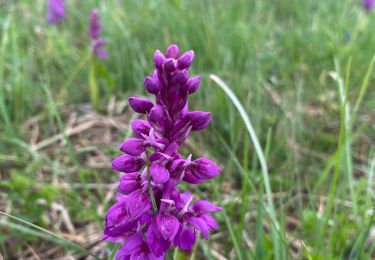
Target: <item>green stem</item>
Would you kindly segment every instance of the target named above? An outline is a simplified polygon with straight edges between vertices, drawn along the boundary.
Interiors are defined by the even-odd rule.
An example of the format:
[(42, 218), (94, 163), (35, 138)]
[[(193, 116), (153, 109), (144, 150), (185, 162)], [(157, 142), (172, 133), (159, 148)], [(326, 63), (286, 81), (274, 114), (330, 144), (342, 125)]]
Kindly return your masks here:
[(147, 172), (148, 182), (149, 192), (151, 199), (153, 207), (154, 213), (157, 213), (158, 211), (157, 205), (156, 202), (152, 188), (151, 182), (150, 169), (150, 164), (148, 152), (146, 150), (146, 158)]
[(98, 109), (99, 96), (99, 92), (98, 85), (96, 79), (95, 61), (92, 61), (90, 65), (89, 78), (90, 96), (90, 100), (91, 104), (94, 109)]

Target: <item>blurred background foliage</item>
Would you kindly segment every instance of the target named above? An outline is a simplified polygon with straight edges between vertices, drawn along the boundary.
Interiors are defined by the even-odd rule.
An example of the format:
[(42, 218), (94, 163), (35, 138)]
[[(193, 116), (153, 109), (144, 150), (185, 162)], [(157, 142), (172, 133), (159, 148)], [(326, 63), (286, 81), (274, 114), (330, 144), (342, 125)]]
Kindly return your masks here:
[[(223, 169), (220, 177), (203, 185), (182, 187), (195, 192), (199, 198), (210, 198), (226, 210), (216, 215), (222, 228), (208, 241), (201, 240), (193, 255), (198, 259), (226, 257), (232, 259), (302, 259), (370, 259), (374, 256), (374, 139), (375, 107), (374, 74), (371, 65), (375, 49), (375, 14), (364, 10), (357, 0), (334, 1), (264, 0), (207, 1), (161, 0), (155, 1), (123, 0), (66, 0), (67, 16), (63, 23), (55, 27), (46, 22), (46, 0), (0, 1), (0, 209), (58, 234), (105, 258), (109, 253), (108, 245), (100, 241), (105, 211), (113, 201), (119, 174), (110, 170), (110, 160), (118, 154), (117, 145), (129, 134), (128, 123), (134, 116), (125, 103), (129, 96), (146, 95), (143, 85), (144, 76), (152, 74), (153, 64), (152, 59), (155, 48), (163, 50), (171, 43), (177, 43), (182, 50), (193, 49), (196, 57), (191, 73), (202, 75), (203, 81), (200, 89), (190, 100), (192, 109), (210, 111), (213, 117), (211, 127), (202, 134), (193, 134), (185, 148), (186, 154), (207, 155), (219, 162)], [(264, 201), (264, 183), (257, 157), (240, 115), (227, 96), (208, 77), (212, 72), (224, 80), (239, 98), (253, 124), (266, 155), (277, 218), (280, 225), (279, 240), (281, 248), (275, 251), (269, 219), (260, 202)], [(39, 256), (43, 259), (55, 258), (70, 254), (78, 258), (82, 256), (62, 246), (36, 237), (34, 233), (15, 228), (4, 218), (0, 223), (0, 252), (7, 259)], [(90, 10), (95, 7), (99, 9), (104, 28), (102, 36), (109, 39), (107, 60), (95, 60), (90, 57), (87, 30)], [(89, 66), (96, 66), (95, 82), (99, 85), (100, 104), (94, 109), (90, 106)], [(340, 79), (344, 85), (344, 102), (340, 102)]]

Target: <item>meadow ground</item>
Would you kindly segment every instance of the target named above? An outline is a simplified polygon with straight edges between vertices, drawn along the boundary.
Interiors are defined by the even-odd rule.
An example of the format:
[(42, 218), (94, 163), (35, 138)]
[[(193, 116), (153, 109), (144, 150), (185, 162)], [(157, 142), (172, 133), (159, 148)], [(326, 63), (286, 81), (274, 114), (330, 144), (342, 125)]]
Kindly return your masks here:
[[(196, 197), (210, 199), (224, 208), (216, 215), (221, 227), (208, 241), (201, 239), (190, 257), (200, 259), (369, 259), (375, 257), (374, 197), (375, 81), (373, 64), (375, 49), (375, 13), (365, 12), (357, 0), (334, 1), (316, 0), (207, 1), (67, 0), (67, 19), (56, 27), (47, 24), (45, 0), (0, 0), (0, 211), (0, 259), (56, 259), (69, 255), (76, 259), (85, 257), (89, 252), (106, 259), (114, 246), (100, 241), (106, 209), (114, 202), (119, 174), (110, 169), (111, 159), (118, 155), (117, 147), (124, 138), (130, 135), (128, 122), (135, 117), (127, 105), (128, 96), (144, 95), (143, 78), (152, 72), (152, 56), (155, 49), (165, 49), (168, 44), (177, 43), (183, 50), (194, 49), (196, 58), (192, 68), (192, 74), (200, 74), (203, 80), (200, 90), (191, 97), (190, 108), (212, 112), (212, 124), (203, 134), (193, 134), (184, 147), (185, 154), (206, 155), (219, 163), (223, 170), (218, 178), (199, 186), (185, 185)], [(95, 7), (99, 9), (104, 27), (103, 36), (109, 40), (107, 60), (92, 60), (89, 55), (87, 29), (89, 11)], [(219, 87), (220, 79), (227, 84), (238, 98), (245, 112), (241, 114), (226, 92)], [(250, 135), (244, 123), (249, 118), (254, 128)], [(92, 94), (94, 84), (99, 88), (98, 101)], [(257, 139), (265, 155), (253, 147)], [(260, 162), (266, 162), (268, 167), (266, 172)]]

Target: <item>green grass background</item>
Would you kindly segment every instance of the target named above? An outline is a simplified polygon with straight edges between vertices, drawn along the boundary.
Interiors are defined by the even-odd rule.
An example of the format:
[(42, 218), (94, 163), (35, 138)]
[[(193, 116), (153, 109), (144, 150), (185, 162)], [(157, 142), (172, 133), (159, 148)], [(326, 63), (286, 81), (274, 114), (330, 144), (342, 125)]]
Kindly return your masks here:
[[(142, 80), (153, 71), (152, 55), (155, 49), (164, 50), (169, 43), (177, 43), (182, 50), (193, 49), (196, 57), (191, 73), (202, 75), (203, 81), (199, 92), (191, 97), (191, 109), (211, 111), (213, 119), (210, 128), (201, 134), (193, 134), (191, 138), (224, 167), (221, 176), (201, 186), (183, 186), (197, 193), (195, 197), (211, 199), (223, 207), (225, 212), (216, 214), (221, 227), (210, 241), (201, 240), (194, 256), (198, 259), (214, 259), (211, 249), (233, 259), (369, 259), (375, 256), (374, 227), (374, 140), (375, 106), (374, 75), (371, 63), (375, 50), (375, 14), (364, 11), (357, 0), (281, 0), (185, 1), (181, 0), (159, 1), (118, 0), (102, 1), (89, 0), (81, 1), (67, 0), (67, 19), (57, 27), (50, 26), (45, 19), (46, 8), (45, 1), (16, 0), (12, 1), (0, 0), (0, 185), (4, 204), (10, 207), (9, 213), (59, 234), (60, 230), (53, 230), (48, 217), (49, 206), (54, 200), (65, 204), (74, 223), (103, 222), (103, 215), (98, 215), (96, 209), (105, 196), (104, 191), (82, 193), (74, 190), (64, 193), (53, 185), (52, 176), (66, 176), (71, 182), (114, 183), (119, 175), (109, 170), (87, 168), (80, 165), (79, 151), (69, 142), (61, 156), (67, 156), (62, 165), (51, 151), (36, 152), (28, 142), (23, 126), (28, 119), (37, 116), (42, 118), (42, 132), (45, 138), (64, 131), (64, 121), (59, 112), (66, 107), (90, 103), (89, 66), (93, 61), (88, 58), (88, 14), (93, 7), (99, 8), (104, 28), (103, 36), (109, 40), (107, 61), (96, 61), (96, 81), (99, 87), (100, 99), (96, 109), (105, 116), (105, 106), (113, 96), (120, 100), (135, 95), (146, 95)], [(271, 209), (264, 186), (267, 182), (261, 169), (256, 151), (239, 112), (225, 93), (209, 77), (210, 73), (219, 76), (238, 97), (253, 125), (267, 161), (273, 204)], [(13, 227), (14, 219), (3, 219), (0, 225), (0, 252), (9, 258), (30, 243), (38, 245), (39, 241), (29, 232), (25, 238), (22, 229)], [(117, 154), (116, 147), (99, 147), (112, 158)], [(41, 197), (47, 202), (44, 206), (37, 203)], [(127, 134), (125, 130), (118, 139), (124, 138)]]

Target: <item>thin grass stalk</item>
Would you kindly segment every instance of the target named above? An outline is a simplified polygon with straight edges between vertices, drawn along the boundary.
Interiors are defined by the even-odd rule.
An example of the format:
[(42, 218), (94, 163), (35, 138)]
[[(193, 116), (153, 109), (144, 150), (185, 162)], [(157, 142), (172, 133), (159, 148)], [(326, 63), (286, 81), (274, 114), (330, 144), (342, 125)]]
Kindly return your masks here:
[(353, 117), (355, 117), (359, 109), (366, 92), (367, 88), (369, 84), (370, 77), (373, 70), (374, 65), (375, 61), (375, 54), (374, 54), (371, 60), (367, 71), (366, 72), (366, 73), (360, 88), (360, 92), (354, 107), (353, 112)]
[[(242, 176), (241, 184), (242, 184), (241, 190), (243, 203), (242, 202), (241, 211), (240, 224), (238, 228), (238, 230), (241, 232), (237, 232), (241, 235), (242, 231), (245, 227), (245, 220), (246, 212), (248, 211), (249, 205), (246, 201), (249, 195), (249, 185), (247, 181), (246, 180), (245, 174), (244, 176)], [(248, 167), (249, 161), (249, 148), (248, 135), (245, 135), (243, 142), (244, 142), (243, 153), (243, 162), (242, 162), (244, 170), (248, 172), (249, 171)]]
[[(345, 135), (346, 131), (345, 124), (345, 120), (346, 116), (345, 115), (346, 111), (345, 106), (341, 106), (340, 111), (340, 131), (338, 143), (337, 148), (335, 153), (335, 157), (334, 170), (332, 180), (329, 188), (329, 192), (327, 206), (325, 210), (325, 220), (322, 227), (322, 231), (321, 235), (324, 236), (325, 232), (328, 228), (328, 224), (333, 214), (332, 212), (334, 207), (334, 201), (336, 196), (337, 186), (338, 180), (341, 172), (341, 168), (342, 158), (345, 147)], [(328, 246), (330, 251), (332, 244), (332, 229), (329, 238), (329, 242)], [(323, 238), (322, 236), (320, 242), (323, 247)], [(336, 81), (342, 81), (338, 75)], [(339, 83), (339, 85), (343, 86), (343, 83)], [(342, 98), (342, 94), (340, 92), (340, 98)], [(341, 92), (341, 87), (339, 87), (339, 91)]]
[[(235, 252), (236, 250), (237, 259), (242, 260), (243, 260), (242, 252), (238, 241), (233, 227), (224, 207), (223, 207), (221, 211), (221, 213), (227, 226), (230, 236), (234, 246)], [(219, 197), (217, 187), (215, 186), (214, 190), (217, 197)]]
[[(245, 176), (245, 179), (248, 183), (251, 190), (254, 194), (258, 194), (259, 193), (263, 194), (263, 190), (264, 188), (263, 186), (261, 192), (258, 192), (251, 180), (248, 174), (242, 166), (238, 159), (234, 153), (230, 148), (229, 146), (223, 138), (224, 137), (220, 136), (217, 132), (215, 132), (217, 138), (225, 148), (230, 156), (234, 163), (237, 167), (241, 175), (241, 176)], [(261, 199), (260, 203), (268, 217), (269, 216), (269, 212), (267, 211), (267, 207), (266, 203), (262, 200)], [(279, 238), (282, 239), (283, 244), (287, 244), (286, 239), (285, 241), (284, 237), (279, 234)], [(271, 224), (272, 226), (276, 226), (273, 219), (271, 218), (270, 217)]]
[[(0, 214), (9, 218), (17, 222), (24, 224), (29, 227), (37, 230), (54, 238), (56, 240), (51, 240), (49, 241), (54, 241), (67, 246), (68, 247), (75, 250), (92, 256), (96, 259), (100, 260), (100, 258), (99, 258), (90, 252), (78, 245), (74, 243), (59, 236), (48, 230), (36, 225), (32, 223), (17, 217), (9, 214), (2, 211), (0, 211)], [(23, 226), (20, 226), (13, 223), (8, 223), (2, 220), (1, 225), (6, 226), (8, 225), (9, 227), (18, 228), (18, 230), (22, 230)], [(36, 234), (34, 230), (30, 230), (32, 231), (30, 233), (34, 232), (34, 234)]]
[(254, 146), (256, 152), (261, 166), (263, 179), (266, 192), (267, 204), (266, 211), (268, 211), (269, 215), (274, 222), (276, 226), (272, 228), (272, 237), (274, 245), (274, 256), (276, 260), (280, 259), (280, 245), (278, 235), (279, 230), (280, 232), (280, 226), (277, 219), (273, 203), (271, 186), (270, 183), (268, 169), (264, 154), (256, 134), (249, 118), (244, 109), (242, 105), (238, 99), (226, 83), (223, 82), (218, 76), (211, 74), (210, 79), (214, 81), (227, 95), (231, 100), (236, 107), (240, 114), (244, 122)]
[(375, 200), (375, 194), (373, 185), (375, 168), (375, 154), (374, 152), (370, 152), (370, 162), (368, 174), (367, 189), (368, 195), (366, 204), (368, 209), (370, 209), (372, 204), (372, 201)]
[(152, 188), (150, 172), (150, 162), (148, 153), (146, 150), (146, 158), (147, 176), (149, 192), (151, 199), (153, 208), (155, 215), (158, 211), (158, 210), (154, 194)]
[(8, 16), (3, 25), (3, 31), (1, 44), (0, 49), (0, 112), (3, 119), (5, 125), (5, 129), (7, 133), (13, 133), (13, 127), (5, 101), (5, 95), (3, 90), (4, 84), (3, 71), (6, 49), (9, 41), (9, 37), (8, 32), (11, 19), (11, 18), (12, 17)]
[(120, 249), (121, 245), (122, 244), (117, 243), (117, 245), (116, 243), (111, 251), (111, 254), (109, 255), (108, 260), (115, 260), (115, 256), (119, 249)]
[(94, 109), (98, 109), (99, 97), (99, 90), (96, 78), (95, 58), (93, 57), (90, 64), (89, 73), (89, 79), (90, 99), (91, 105)]
[(350, 70), (351, 66), (351, 58), (350, 58), (347, 65), (346, 72), (346, 82), (344, 83), (340, 75), (339, 67), (339, 63), (336, 58), (334, 62), (337, 75), (337, 80), (340, 97), (340, 104), (341, 108), (344, 112), (344, 118), (341, 119), (344, 121), (344, 126), (345, 132), (344, 136), (345, 148), (344, 153), (346, 174), (347, 174), (351, 199), (353, 206), (354, 215), (357, 217), (358, 215), (358, 209), (357, 204), (355, 200), (354, 187), (353, 172), (351, 150), (351, 128), (352, 124), (350, 112), (350, 106), (347, 95), (348, 91)]

